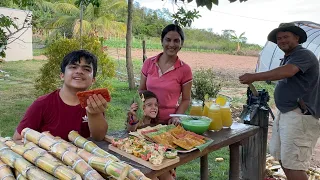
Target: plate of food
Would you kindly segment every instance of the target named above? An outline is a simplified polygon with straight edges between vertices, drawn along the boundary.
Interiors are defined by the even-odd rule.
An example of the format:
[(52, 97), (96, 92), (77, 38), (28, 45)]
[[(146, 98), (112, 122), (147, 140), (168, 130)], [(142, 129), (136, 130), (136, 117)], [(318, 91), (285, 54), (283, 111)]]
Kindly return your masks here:
[(113, 151), (134, 161), (149, 168), (154, 170), (158, 170), (179, 162), (179, 157), (176, 151), (172, 150), (168, 150), (166, 146), (150, 142), (144, 139), (132, 136), (121, 139), (113, 139), (112, 142), (109, 146), (109, 150)]
[(201, 150), (204, 148), (213, 141), (213, 140), (203, 136), (190, 131), (185, 130), (184, 128), (180, 126), (168, 125), (160, 125), (162, 126), (154, 127), (147, 127), (139, 130), (139, 131), (132, 133), (128, 133), (130, 134), (138, 137), (143, 138), (149, 141), (166, 146), (170, 149), (175, 150), (180, 153), (185, 153), (193, 151), (197, 149)]

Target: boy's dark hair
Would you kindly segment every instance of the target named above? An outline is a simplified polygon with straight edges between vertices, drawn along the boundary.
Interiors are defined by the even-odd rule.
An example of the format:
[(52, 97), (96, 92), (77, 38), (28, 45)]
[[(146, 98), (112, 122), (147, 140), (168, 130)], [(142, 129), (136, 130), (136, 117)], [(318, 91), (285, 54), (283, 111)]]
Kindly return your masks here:
[(155, 98), (158, 102), (158, 99), (156, 95), (152, 92), (147, 90), (143, 90), (145, 91), (140, 91), (139, 94), (141, 98), (142, 94), (143, 94), (145, 100), (152, 98)]
[(78, 62), (80, 63), (80, 59), (83, 58), (84, 58), (87, 64), (92, 64), (93, 68), (93, 77), (96, 77), (97, 69), (97, 57), (88, 51), (84, 50), (75, 50), (77, 51), (72, 51), (72, 52), (68, 54), (64, 57), (62, 62), (61, 63), (61, 72), (64, 73), (65, 73), (65, 69), (67, 65), (72, 64), (76, 64), (74, 63)]
[(183, 45), (185, 37), (184, 38), (184, 33), (181, 27), (177, 25), (173, 24), (170, 24), (166, 26), (163, 30), (161, 34), (161, 42), (163, 42), (163, 40), (166, 34), (171, 31), (176, 31), (178, 34), (179, 32), (179, 34), (181, 38), (181, 44)]

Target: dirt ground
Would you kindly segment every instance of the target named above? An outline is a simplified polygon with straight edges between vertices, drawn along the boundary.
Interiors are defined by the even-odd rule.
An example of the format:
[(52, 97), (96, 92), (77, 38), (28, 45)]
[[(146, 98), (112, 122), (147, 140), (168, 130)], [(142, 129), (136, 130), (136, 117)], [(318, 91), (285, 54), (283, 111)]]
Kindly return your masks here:
[[(211, 68), (225, 81), (229, 81), (236, 82), (239, 76), (247, 72), (254, 72), (255, 70), (258, 57), (240, 56), (231, 55), (223, 54), (218, 54), (198, 52), (189, 52), (179, 51), (179, 57), (193, 69), (206, 68)], [(238, 84), (233, 88), (222, 88), (223, 93), (234, 98), (234, 97), (241, 96), (246, 93), (246, 86)], [(311, 162), (312, 167), (320, 167), (320, 140), (318, 140)], [(125, 49), (108, 49), (108, 54), (116, 59), (125, 59)], [(142, 50), (138, 49), (132, 49), (132, 59), (142, 59)], [(147, 50), (146, 54), (149, 58), (156, 55), (161, 52), (158, 50)], [(38, 56), (34, 59), (46, 59), (46, 56)], [(237, 115), (241, 112), (241, 109), (235, 109)], [(269, 128), (269, 140), (270, 138), (272, 126), (269, 127)], [(270, 117), (270, 125), (273, 123)], [(274, 114), (277, 112), (273, 109)]]

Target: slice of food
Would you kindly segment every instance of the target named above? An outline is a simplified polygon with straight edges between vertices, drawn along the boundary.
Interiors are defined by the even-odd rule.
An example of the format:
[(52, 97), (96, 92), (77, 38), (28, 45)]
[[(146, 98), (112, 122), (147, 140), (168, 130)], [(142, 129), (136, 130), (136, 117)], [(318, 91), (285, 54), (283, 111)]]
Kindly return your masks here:
[(177, 139), (172, 142), (178, 145), (178, 146), (184, 149), (189, 150), (195, 147), (195, 145), (192, 141), (191, 139), (191, 141), (188, 139)]
[(111, 97), (107, 88), (98, 88), (100, 89), (96, 89), (85, 91), (77, 92), (77, 94), (76, 94), (80, 102), (81, 107), (84, 108), (87, 106), (87, 99), (91, 96), (95, 94), (97, 94), (95, 95), (101, 94), (107, 102), (110, 102), (111, 98)]
[(164, 154), (166, 158), (171, 159), (173, 159), (177, 157), (177, 151), (173, 150), (175, 151), (168, 151), (164, 153), (166, 154)]

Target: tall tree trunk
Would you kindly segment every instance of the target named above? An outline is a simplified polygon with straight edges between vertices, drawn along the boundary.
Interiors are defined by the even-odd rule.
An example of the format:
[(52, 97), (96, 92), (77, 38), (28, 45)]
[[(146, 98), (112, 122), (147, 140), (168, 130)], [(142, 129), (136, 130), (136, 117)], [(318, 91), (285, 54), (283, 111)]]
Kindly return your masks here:
[(240, 42), (238, 42), (237, 45), (237, 52), (241, 51), (240, 50)]
[(83, 1), (80, 1), (80, 49), (84, 48), (83, 47), (82, 42), (82, 28), (83, 14)]
[(134, 81), (134, 77), (132, 59), (131, 55), (132, 39), (132, 17), (133, 10), (132, 8), (133, 4), (133, 0), (128, 0), (128, 14), (127, 25), (126, 42), (126, 63), (128, 78), (129, 88), (130, 90), (134, 89), (135, 84)]

